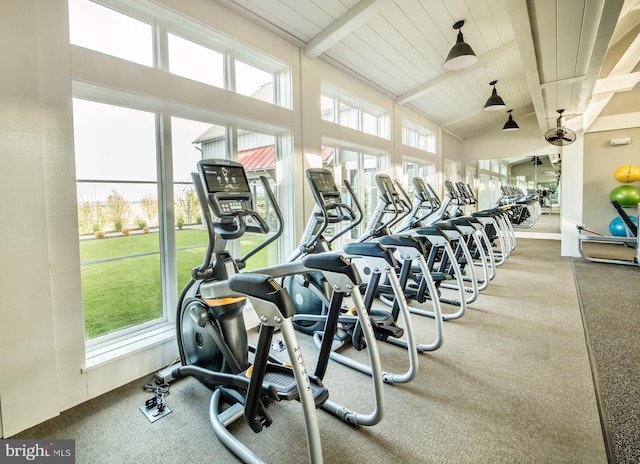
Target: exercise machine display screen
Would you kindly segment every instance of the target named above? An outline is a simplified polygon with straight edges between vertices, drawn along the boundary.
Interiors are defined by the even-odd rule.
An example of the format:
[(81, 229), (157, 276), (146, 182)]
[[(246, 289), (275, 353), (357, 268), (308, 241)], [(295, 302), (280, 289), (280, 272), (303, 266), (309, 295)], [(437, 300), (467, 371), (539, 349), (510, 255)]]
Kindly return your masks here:
[(340, 192), (337, 187), (332, 172), (325, 169), (309, 169), (307, 172), (307, 176), (311, 187), (314, 192), (314, 196), (321, 196), (325, 205), (333, 205), (340, 202)]
[(207, 199), (216, 216), (221, 217), (230, 217), (235, 215), (240, 212), (252, 209), (252, 203), (250, 187), (243, 166), (239, 163), (226, 160), (213, 160), (207, 159), (198, 162), (198, 167), (203, 186), (206, 189)]
[(333, 175), (329, 171), (323, 170), (309, 170), (309, 178), (313, 185), (316, 190), (324, 194), (329, 193), (339, 193), (338, 189), (335, 183)]
[[(388, 175), (380, 174), (376, 176), (376, 180), (381, 191), (381, 194), (387, 203), (392, 203), (398, 195), (392, 180)], [(386, 194), (391, 194), (393, 198), (388, 198)]]
[(244, 192), (249, 193), (250, 191), (247, 179), (243, 168), (238, 166), (210, 165), (204, 165), (204, 173), (208, 194), (226, 192)]
[(424, 201), (430, 198), (430, 194), (425, 183), (423, 179), (419, 177), (413, 177), (413, 183), (416, 196), (417, 195)]

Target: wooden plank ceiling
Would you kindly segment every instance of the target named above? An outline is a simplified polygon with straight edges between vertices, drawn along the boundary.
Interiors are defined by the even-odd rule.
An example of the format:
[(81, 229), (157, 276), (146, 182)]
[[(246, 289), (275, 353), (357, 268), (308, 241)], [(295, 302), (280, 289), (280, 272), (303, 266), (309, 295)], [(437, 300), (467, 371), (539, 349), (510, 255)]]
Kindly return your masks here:
[[(516, 120), (534, 114), (541, 134), (556, 124), (556, 109), (564, 108), (568, 120), (574, 115), (586, 113), (619, 17), (638, 12), (638, 0), (464, 0), (215, 0), (221, 4), (284, 37), (302, 48), (309, 58), (326, 60), (385, 92), (402, 105), (408, 105), (438, 123), (449, 132), (462, 139), (502, 126), (507, 118), (506, 112), (481, 110), (491, 91), (490, 81), (497, 80), (496, 88)], [(464, 19), (463, 37), (479, 58), (475, 64), (462, 70), (448, 71), (442, 65), (456, 38), (453, 23)], [(639, 24), (635, 15), (630, 24)]]

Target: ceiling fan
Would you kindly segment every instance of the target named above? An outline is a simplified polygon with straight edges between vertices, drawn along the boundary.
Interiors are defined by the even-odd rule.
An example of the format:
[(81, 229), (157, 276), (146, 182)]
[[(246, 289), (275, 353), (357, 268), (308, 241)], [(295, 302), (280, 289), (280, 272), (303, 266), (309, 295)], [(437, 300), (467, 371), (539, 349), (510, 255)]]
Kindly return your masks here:
[(564, 127), (564, 118), (562, 115), (564, 109), (557, 110), (559, 116), (557, 119), (557, 124), (556, 128), (552, 128), (545, 133), (545, 138), (547, 142), (553, 145), (559, 146), (563, 146), (568, 145), (574, 142), (576, 138), (576, 134), (570, 129)]

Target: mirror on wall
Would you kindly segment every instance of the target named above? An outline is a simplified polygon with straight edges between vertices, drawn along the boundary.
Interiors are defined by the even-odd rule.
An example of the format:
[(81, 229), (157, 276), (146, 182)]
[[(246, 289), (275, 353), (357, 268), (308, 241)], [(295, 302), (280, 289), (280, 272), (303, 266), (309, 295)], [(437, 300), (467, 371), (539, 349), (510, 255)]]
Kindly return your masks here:
[(542, 155), (526, 157), (509, 164), (510, 169), (510, 185), (519, 186), (525, 186), (528, 191), (535, 190), (541, 198), (541, 207), (551, 213), (559, 205), (558, 196), (560, 188), (561, 168), (561, 155), (555, 154), (553, 155)]
[(538, 221), (530, 231), (535, 232), (539, 231), (555, 233), (560, 231), (560, 222), (559, 218), (560, 206), (561, 175), (562, 161), (560, 154), (541, 154), (539, 155), (515, 158), (482, 160), (478, 161), (478, 173), (477, 178), (479, 209), (485, 209), (494, 206), (501, 196), (501, 186), (506, 185), (520, 189), (524, 192), (537, 193), (541, 206), (544, 219)]

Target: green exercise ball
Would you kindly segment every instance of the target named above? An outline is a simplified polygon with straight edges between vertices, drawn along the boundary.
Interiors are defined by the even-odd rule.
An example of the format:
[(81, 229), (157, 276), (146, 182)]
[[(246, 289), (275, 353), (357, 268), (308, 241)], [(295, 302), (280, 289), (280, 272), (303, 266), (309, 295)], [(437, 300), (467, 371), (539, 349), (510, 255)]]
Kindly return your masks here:
[(618, 202), (621, 206), (626, 207), (633, 207), (637, 206), (640, 202), (640, 188), (634, 186), (628, 185), (622, 185), (613, 189), (610, 194), (610, 200)]
[(614, 172), (614, 178), (619, 182), (624, 183), (628, 183), (635, 182), (640, 180), (640, 166), (628, 164), (618, 167)]

